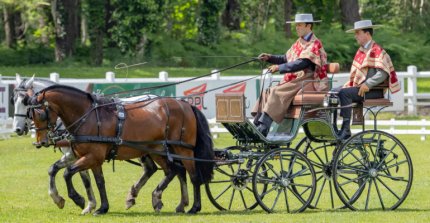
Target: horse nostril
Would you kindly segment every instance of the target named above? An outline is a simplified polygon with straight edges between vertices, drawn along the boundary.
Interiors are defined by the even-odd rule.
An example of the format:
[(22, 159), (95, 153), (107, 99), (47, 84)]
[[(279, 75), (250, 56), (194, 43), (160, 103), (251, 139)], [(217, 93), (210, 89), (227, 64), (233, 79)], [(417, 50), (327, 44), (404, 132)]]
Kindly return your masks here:
[(33, 142), (33, 144), (37, 149), (41, 148), (41, 147), (40, 143), (36, 142)]
[(22, 135), (23, 133), (22, 129), (20, 128), (16, 128), (15, 132), (19, 135)]

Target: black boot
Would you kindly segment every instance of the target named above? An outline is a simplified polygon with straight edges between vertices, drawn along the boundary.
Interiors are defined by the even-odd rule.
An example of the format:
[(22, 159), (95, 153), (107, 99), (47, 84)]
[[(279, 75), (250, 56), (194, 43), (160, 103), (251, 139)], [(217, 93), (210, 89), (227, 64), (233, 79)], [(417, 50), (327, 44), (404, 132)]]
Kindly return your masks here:
[(263, 113), (259, 119), (258, 118), (259, 125), (257, 126), (257, 130), (263, 134), (266, 137), (270, 129), (270, 127), (273, 121), (271, 117), (266, 113)]
[(342, 123), (341, 129), (338, 133), (338, 138), (344, 140), (348, 139), (352, 134), (351, 135), (350, 124), (350, 119), (344, 119)]

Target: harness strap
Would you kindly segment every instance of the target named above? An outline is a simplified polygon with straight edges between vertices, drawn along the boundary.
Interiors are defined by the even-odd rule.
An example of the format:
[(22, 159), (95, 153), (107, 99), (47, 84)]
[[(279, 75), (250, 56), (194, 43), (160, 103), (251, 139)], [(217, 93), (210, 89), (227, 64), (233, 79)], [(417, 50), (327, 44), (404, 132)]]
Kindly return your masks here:
[(122, 136), (123, 128), (126, 117), (126, 115), (124, 107), (122, 104), (117, 104), (116, 106), (117, 110), (117, 114), (118, 120), (116, 128), (116, 139), (118, 139), (118, 142), (114, 143), (112, 146), (112, 148), (109, 153), (107, 157), (108, 162), (111, 160), (113, 160), (113, 168), (114, 170), (114, 165), (115, 159), (117, 155), (118, 149), (118, 143), (122, 141), (121, 136)]
[(74, 143), (102, 143), (115, 144), (119, 146), (124, 145), (164, 145), (164, 144), (181, 146), (182, 147), (193, 150), (194, 146), (190, 144), (185, 143), (181, 141), (169, 140), (165, 140), (143, 141), (125, 141), (116, 137), (96, 136), (90, 136), (81, 135), (77, 136), (71, 136), (70, 141)]

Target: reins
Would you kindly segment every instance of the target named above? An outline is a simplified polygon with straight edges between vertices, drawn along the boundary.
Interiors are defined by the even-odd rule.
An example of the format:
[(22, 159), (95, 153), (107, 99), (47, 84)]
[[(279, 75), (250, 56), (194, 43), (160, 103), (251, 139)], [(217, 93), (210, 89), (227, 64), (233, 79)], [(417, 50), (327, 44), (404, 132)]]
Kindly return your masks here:
[(105, 96), (109, 96), (116, 95), (133, 92), (146, 91), (161, 88), (177, 85), (188, 82), (205, 77), (209, 76), (213, 74), (231, 69), (259, 60), (258, 58), (252, 58), (252, 59), (236, 64), (232, 65), (210, 73), (191, 78), (185, 80), (172, 83), (165, 84), (148, 87), (137, 89), (122, 91), (110, 94), (106, 94)]

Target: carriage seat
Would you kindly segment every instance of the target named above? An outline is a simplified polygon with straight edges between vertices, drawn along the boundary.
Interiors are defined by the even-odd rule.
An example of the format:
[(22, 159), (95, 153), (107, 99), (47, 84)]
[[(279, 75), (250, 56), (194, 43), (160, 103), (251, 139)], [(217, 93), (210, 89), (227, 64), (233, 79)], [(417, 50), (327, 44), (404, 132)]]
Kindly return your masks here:
[[(394, 103), (389, 100), (391, 99), (383, 98), (379, 98), (377, 99), (364, 99), (363, 104), (364, 107), (383, 106), (392, 106), (393, 104)], [(389, 86), (388, 79), (382, 83), (378, 85), (371, 89), (381, 89), (383, 90), (388, 89)]]
[[(315, 105), (322, 105), (323, 103), (324, 98), (327, 92), (325, 91), (317, 91), (313, 86), (313, 82), (309, 82), (297, 93), (293, 100), (292, 105)], [(327, 65), (327, 69), (328, 73), (330, 73), (334, 74), (339, 72), (339, 63), (330, 63)]]

